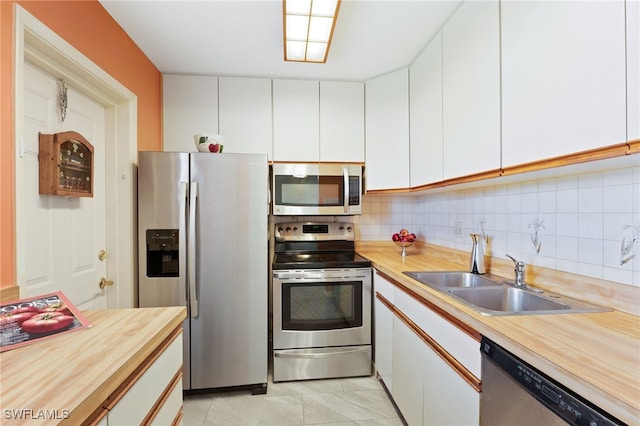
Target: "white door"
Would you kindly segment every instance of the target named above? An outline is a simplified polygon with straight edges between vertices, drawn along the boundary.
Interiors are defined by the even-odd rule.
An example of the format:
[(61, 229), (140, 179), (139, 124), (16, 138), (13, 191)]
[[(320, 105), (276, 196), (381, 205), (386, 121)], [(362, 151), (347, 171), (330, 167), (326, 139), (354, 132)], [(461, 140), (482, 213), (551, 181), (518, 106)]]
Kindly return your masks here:
[[(18, 253), (18, 283), (21, 287), (21, 297), (28, 297), (61, 290), (80, 309), (106, 309), (106, 291), (99, 288), (100, 278), (107, 277), (106, 260), (99, 260), (99, 250), (106, 250), (105, 199), (105, 126), (106, 112), (104, 107), (70, 87), (67, 91), (67, 108), (65, 122), (60, 122), (58, 104), (58, 83), (53, 76), (25, 61), (24, 74), (24, 124), (22, 156), (18, 155), (16, 171), (18, 227), (16, 234)], [(63, 131), (77, 131), (94, 145), (94, 197), (64, 197), (38, 194), (38, 132), (51, 134)]]

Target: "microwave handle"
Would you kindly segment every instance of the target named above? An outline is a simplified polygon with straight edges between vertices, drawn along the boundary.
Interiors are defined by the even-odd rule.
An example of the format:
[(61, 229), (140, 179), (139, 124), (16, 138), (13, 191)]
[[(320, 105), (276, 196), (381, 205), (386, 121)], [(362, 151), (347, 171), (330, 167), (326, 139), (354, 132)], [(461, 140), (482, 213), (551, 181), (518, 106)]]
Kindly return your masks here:
[(350, 186), (349, 183), (350, 181), (348, 168), (344, 166), (343, 170), (344, 182), (344, 213), (349, 213)]

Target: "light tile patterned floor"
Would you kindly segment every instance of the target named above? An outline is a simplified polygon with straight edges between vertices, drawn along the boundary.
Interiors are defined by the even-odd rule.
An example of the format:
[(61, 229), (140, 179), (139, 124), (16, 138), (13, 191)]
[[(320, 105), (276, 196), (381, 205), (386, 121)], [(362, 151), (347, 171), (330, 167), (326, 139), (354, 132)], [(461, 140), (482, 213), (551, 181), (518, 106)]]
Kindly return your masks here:
[(252, 395), (249, 391), (192, 395), (185, 395), (183, 425), (188, 426), (214, 425), (227, 426), (245, 426), (252, 425), (277, 426), (300, 425), (337, 426), (402, 426), (402, 422), (381, 385), (374, 377), (269, 383), (266, 395)]

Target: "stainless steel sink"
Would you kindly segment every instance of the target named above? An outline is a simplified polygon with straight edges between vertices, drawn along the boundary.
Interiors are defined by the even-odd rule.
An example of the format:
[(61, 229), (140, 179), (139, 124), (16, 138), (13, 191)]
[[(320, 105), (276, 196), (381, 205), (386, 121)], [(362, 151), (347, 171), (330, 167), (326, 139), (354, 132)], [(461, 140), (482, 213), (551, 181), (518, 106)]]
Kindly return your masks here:
[(554, 311), (571, 309), (569, 305), (549, 299), (527, 291), (505, 286), (491, 288), (473, 289), (452, 288), (447, 290), (448, 293), (484, 311), (502, 312)]
[(502, 284), (498, 282), (481, 275), (463, 272), (436, 272), (414, 271), (407, 271), (403, 273), (411, 277), (424, 284), (434, 287), (442, 288), (461, 287), (465, 288), (491, 286), (501, 286)]
[(507, 285), (500, 281), (481, 275), (464, 272), (442, 272), (408, 271), (403, 273), (439, 291), (445, 292), (471, 307), (481, 314), (486, 315), (520, 315), (603, 312), (612, 310), (611, 309), (568, 298), (560, 295), (546, 292), (540, 293)]

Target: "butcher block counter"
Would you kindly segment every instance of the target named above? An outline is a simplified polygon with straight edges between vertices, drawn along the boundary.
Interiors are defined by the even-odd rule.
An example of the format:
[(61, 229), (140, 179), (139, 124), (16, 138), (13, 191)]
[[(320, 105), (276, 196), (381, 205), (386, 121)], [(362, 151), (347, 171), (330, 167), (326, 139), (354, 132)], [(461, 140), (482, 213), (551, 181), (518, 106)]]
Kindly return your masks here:
[[(640, 316), (615, 310), (601, 313), (497, 316), (482, 315), (445, 293), (431, 288), (403, 274), (402, 271), (467, 271), (469, 264), (469, 254), (449, 249), (449, 253), (439, 253), (438, 246), (417, 245), (408, 249), (405, 257), (400, 256), (400, 249), (389, 242), (359, 242), (355, 250), (362, 256), (370, 260), (374, 268), (403, 287), (430, 302), (550, 376), (619, 419), (631, 425), (640, 425)], [(492, 275), (500, 271), (502, 278), (512, 278), (513, 264), (508, 261), (501, 268), (487, 256)], [(556, 287), (551, 291), (563, 294), (560, 288)], [(544, 287), (536, 277), (535, 285)]]
[[(153, 369), (156, 364), (161, 366), (172, 365), (171, 371), (167, 373), (173, 381), (171, 386), (163, 386), (157, 392), (163, 396), (151, 404), (156, 412), (145, 415), (147, 420), (162, 412), (162, 398), (173, 400), (174, 407), (179, 403), (177, 417), (181, 417), (182, 395), (181, 375), (182, 353), (182, 323), (186, 315), (185, 307), (170, 307), (90, 311), (83, 311), (92, 327), (57, 336), (0, 354), (0, 405), (2, 409), (0, 424), (44, 424), (71, 424), (98, 423), (107, 424), (107, 417), (111, 418), (113, 408), (135, 390), (135, 386), (144, 387), (146, 382), (142, 378), (153, 373), (157, 376), (159, 368)], [(171, 364), (165, 354), (171, 352)], [(144, 393), (153, 393), (146, 389), (138, 389)]]

